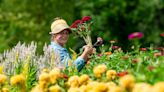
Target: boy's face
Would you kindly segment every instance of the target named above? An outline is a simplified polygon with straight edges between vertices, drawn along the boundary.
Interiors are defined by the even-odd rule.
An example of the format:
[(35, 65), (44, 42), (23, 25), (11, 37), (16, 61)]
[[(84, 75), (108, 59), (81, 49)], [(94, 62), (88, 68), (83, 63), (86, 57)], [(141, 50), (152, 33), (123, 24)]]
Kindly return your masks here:
[(62, 46), (64, 46), (67, 41), (69, 37), (69, 30), (66, 29), (56, 34), (55, 35), (54, 39), (56, 39), (54, 40)]

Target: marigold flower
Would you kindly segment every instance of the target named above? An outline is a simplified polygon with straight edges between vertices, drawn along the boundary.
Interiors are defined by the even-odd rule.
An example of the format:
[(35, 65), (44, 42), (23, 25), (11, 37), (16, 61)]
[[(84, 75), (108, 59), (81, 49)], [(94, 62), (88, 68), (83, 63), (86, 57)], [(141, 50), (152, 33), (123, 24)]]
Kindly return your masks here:
[(68, 85), (70, 85), (72, 87), (78, 87), (79, 85), (79, 77), (77, 76), (71, 76), (68, 81)]
[(56, 68), (52, 70), (51, 70), (49, 74), (50, 81), (52, 84), (56, 83), (56, 80), (61, 77), (60, 69)]
[(19, 85), (17, 84), (24, 85), (25, 83), (25, 78), (21, 73), (20, 75), (16, 75), (12, 77), (11, 77), (10, 81), (11, 85)]
[(135, 32), (128, 35), (128, 37), (129, 40), (132, 40), (136, 38), (140, 39), (141, 38), (144, 36), (142, 32)]
[(39, 81), (39, 88), (41, 88), (43, 90), (47, 90), (48, 84), (48, 82), (44, 81)]
[(33, 88), (32, 88), (31, 92), (43, 92), (43, 88), (42, 90), (38, 84), (37, 86), (36, 86)]
[(2, 90), (2, 92), (9, 92), (9, 89), (5, 87), (3, 87)]
[(81, 92), (80, 88), (70, 88), (69, 87), (68, 92)]
[(50, 77), (48, 73), (42, 73), (41, 75), (40, 73), (39, 80), (40, 81), (44, 81), (48, 82), (50, 78)]
[(107, 69), (106, 65), (102, 64), (103, 65), (99, 65), (95, 67), (94, 66), (93, 72), (96, 78), (97, 76), (97, 78), (101, 77), (101, 74), (105, 72)]
[(86, 88), (85, 92), (89, 92), (93, 90), (94, 89), (97, 84), (98, 86), (98, 82), (94, 81), (89, 82), (86, 86)]
[(82, 85), (78, 88), (82, 91), (80, 92), (88, 92), (86, 90), (87, 86), (86, 85)]
[(131, 75), (126, 75), (122, 77), (119, 79), (119, 82), (120, 86), (126, 89), (130, 90), (134, 87), (135, 81), (134, 77)]
[(106, 76), (108, 80), (112, 80), (115, 79), (116, 75), (117, 74), (115, 70), (109, 70), (106, 72)]
[(62, 92), (61, 87), (57, 85), (53, 86), (52, 85), (49, 89), (49, 92)]
[(156, 83), (153, 87), (153, 92), (164, 92), (164, 82), (160, 82)]
[(85, 84), (86, 84), (89, 79), (89, 76), (85, 74), (84, 74), (80, 76), (79, 79), (79, 83), (80, 85)]
[(108, 86), (104, 83), (99, 83), (94, 87), (93, 91), (94, 90), (93, 92), (107, 92), (108, 90)]
[(110, 92), (123, 92), (121, 88), (122, 87), (116, 86), (112, 86), (114, 87), (109, 87)]
[[(134, 92), (153, 92), (151, 91), (152, 89), (151, 85), (150, 85), (146, 83), (136, 83), (134, 86), (133, 90), (131, 91)], [(154, 91), (157, 92), (159, 91)]]
[(107, 82), (106, 85), (109, 87), (117, 86), (116, 85), (114, 82), (110, 81), (111, 82)]
[(7, 76), (3, 74), (0, 74), (0, 85), (5, 83), (5, 82), (7, 78)]

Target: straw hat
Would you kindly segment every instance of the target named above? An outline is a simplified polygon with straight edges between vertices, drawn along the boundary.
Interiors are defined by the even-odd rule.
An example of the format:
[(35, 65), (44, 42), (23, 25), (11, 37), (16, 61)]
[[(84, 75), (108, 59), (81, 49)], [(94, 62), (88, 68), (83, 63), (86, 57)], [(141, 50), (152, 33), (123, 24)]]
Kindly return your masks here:
[(70, 32), (71, 30), (67, 23), (64, 19), (58, 18), (54, 18), (56, 19), (52, 22), (51, 26), (51, 30), (50, 34), (55, 34), (60, 32), (64, 30), (64, 29), (68, 29)]

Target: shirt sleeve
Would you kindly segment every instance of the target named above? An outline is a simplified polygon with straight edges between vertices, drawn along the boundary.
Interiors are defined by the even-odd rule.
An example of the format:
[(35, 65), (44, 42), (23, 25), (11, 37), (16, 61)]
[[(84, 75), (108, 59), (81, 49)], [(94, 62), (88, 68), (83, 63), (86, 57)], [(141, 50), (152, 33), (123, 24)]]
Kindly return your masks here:
[(79, 73), (80, 70), (81, 72), (81, 70), (85, 64), (85, 62), (83, 58), (79, 57), (74, 61), (73, 65), (76, 65)]

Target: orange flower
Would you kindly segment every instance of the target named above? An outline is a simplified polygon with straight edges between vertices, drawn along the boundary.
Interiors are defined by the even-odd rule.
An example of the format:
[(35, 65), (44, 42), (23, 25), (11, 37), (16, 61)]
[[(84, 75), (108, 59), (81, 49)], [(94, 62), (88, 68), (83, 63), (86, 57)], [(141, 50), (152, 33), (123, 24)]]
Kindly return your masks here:
[(107, 55), (111, 55), (113, 53), (111, 52), (106, 52), (103, 54)]

